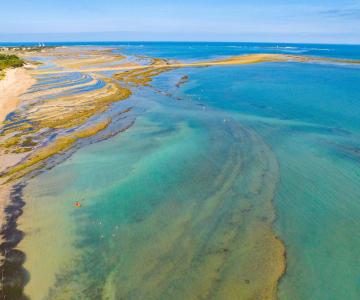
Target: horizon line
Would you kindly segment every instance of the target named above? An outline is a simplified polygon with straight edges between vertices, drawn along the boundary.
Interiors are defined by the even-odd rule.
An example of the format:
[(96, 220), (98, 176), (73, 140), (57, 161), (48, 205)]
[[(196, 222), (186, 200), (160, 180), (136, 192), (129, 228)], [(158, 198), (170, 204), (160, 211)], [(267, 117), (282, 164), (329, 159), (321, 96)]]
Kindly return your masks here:
[[(42, 43), (55, 44), (78, 43), (214, 43), (227, 43), (256, 44), (291, 44), (298, 45), (296, 44), (311, 45), (337, 45), (342, 46), (340, 45), (355, 46), (360, 46), (360, 43), (349, 43), (315, 42), (295, 42), (273, 41), (269, 42), (269, 41), (265, 42), (257, 41), (215, 41), (217, 40), (211, 41), (189, 40), (101, 40), (69, 41), (60, 40), (58, 41), (35, 40), (33, 41), (0, 41), (0, 46), (11, 46), (11, 44), (35, 44)], [(6, 43), (8, 45), (2, 45)]]

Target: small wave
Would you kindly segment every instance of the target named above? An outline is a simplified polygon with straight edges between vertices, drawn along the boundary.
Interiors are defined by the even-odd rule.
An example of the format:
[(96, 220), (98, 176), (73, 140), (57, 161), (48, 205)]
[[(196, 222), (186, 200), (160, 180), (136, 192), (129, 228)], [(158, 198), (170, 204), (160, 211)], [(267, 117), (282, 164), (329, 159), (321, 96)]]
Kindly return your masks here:
[(323, 48), (325, 49), (321, 48), (309, 48), (309, 50), (314, 51), (333, 51), (331, 49), (327, 49)]
[(227, 48), (246, 48), (243, 46), (237, 46), (234, 45), (230, 46), (224, 46)]

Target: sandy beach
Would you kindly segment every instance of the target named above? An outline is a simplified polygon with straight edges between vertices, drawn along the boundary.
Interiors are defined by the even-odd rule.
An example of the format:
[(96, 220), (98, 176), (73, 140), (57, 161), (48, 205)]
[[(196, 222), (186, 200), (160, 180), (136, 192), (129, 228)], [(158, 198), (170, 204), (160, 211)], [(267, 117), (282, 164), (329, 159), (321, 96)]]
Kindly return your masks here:
[[(28, 72), (25, 68), (19, 68), (17, 69), (10, 69), (6, 71), (6, 75), (4, 79), (0, 81), (0, 124), (4, 121), (7, 115), (16, 109), (20, 102), (20, 96), (28, 90), (36, 81)], [(20, 157), (18, 155), (16, 159), (9, 157), (2, 159), (0, 163), (0, 170), (3, 170), (7, 167), (16, 163)], [(0, 189), (0, 198), (8, 200), (9, 198), (9, 186), (2, 186)], [(4, 208), (7, 204), (9, 202), (4, 200), (0, 202), (0, 218), (1, 220), (0, 225), (2, 225)]]
[(19, 99), (20, 95), (26, 92), (28, 88), (32, 86), (35, 82), (35, 80), (29, 73), (26, 69), (22, 68), (16, 69), (10, 69), (6, 71), (6, 75), (4, 79), (0, 81), (0, 122), (3, 122), (7, 115), (15, 109), (18, 105), (20, 101)]

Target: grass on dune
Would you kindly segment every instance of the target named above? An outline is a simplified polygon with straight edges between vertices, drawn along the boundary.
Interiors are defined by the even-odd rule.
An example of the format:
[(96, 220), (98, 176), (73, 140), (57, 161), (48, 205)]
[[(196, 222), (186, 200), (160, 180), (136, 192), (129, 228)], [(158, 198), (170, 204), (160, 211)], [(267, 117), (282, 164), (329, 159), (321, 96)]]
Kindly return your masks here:
[(24, 61), (22, 59), (15, 55), (12, 55), (0, 54), (0, 70), (3, 70), (7, 68), (13, 68), (20, 67), (24, 65)]
[(5, 78), (5, 74), (4, 70), (8, 68), (14, 68), (21, 67), (24, 65), (24, 61), (22, 59), (15, 55), (12, 55), (0, 54), (0, 80), (4, 78)]

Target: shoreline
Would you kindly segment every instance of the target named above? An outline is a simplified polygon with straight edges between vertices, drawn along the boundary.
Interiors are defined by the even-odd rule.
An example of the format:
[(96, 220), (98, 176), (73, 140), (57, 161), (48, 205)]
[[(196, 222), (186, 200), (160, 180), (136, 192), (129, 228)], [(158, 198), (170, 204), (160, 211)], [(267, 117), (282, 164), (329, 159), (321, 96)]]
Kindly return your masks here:
[[(20, 96), (26, 92), (36, 81), (23, 66), (22, 68), (10, 69), (5, 70), (5, 78), (0, 81), (0, 122), (1, 126), (9, 113), (13, 112), (17, 108), (21, 102)], [(12, 185), (5, 184), (0, 182), (1, 185), (0, 190), (0, 195), (1, 199), (0, 204), (0, 228), (3, 228), (7, 222), (5, 211), (9, 204), (11, 196)], [(17, 163), (22, 159), (21, 155), (1, 159), (0, 166), (0, 172), (8, 167)], [(4, 243), (3, 239), (1, 239), (1, 243)]]
[(2, 272), (1, 292), (1, 296), (6, 297), (11, 297), (11, 299), (20, 299), (23, 295), (23, 289), (29, 278), (29, 274), (22, 266), (26, 258), (26, 254), (17, 249), (17, 246), (24, 237), (24, 232), (18, 229), (17, 219), (23, 214), (23, 209), (25, 203), (22, 197), (22, 191), (26, 184), (27, 183), (19, 182), (12, 185), (8, 189), (10, 201), (6, 206), (4, 213), (6, 217), (6, 223), (1, 225), (1, 235), (2, 237), (0, 247), (0, 256), (2, 263), (0, 268)]
[[(45, 75), (77, 72), (87, 74), (104, 71), (127, 71), (115, 74), (106, 80), (106, 87), (95, 90), (85, 91), (78, 95), (59, 96), (55, 98), (63, 109), (63, 116), (59, 107), (53, 108), (53, 99), (43, 102), (43, 106), (37, 105), (38, 110), (30, 110), (33, 120), (40, 123), (39, 129), (52, 128), (52, 133), (56, 129), (61, 138), (54, 139), (48, 148), (45, 144), (33, 147), (33, 139), (26, 140), (34, 152), (25, 157), (24, 161), (5, 167), (8, 171), (1, 175), (10, 177), (10, 181), (14, 180), (10, 203), (5, 202), (6, 194), (8, 190), (0, 194), (4, 200), (0, 204), (2, 210), (0, 216), (4, 222), (16, 225), (16, 219), (22, 214), (21, 207), (14, 207), (18, 204), (26, 205), (20, 202), (21, 194), (21, 189), (26, 183), (21, 179), (31, 174), (38, 172), (46, 171), (48, 161), (53, 157), (59, 154), (67, 155), (77, 144), (78, 140), (85, 140), (107, 129), (112, 121), (94, 122), (91, 117), (98, 116), (107, 111), (104, 107), (110, 108), (112, 103), (127, 99), (135, 88), (150, 86), (151, 79), (164, 72), (174, 69), (190, 67), (202, 67), (232, 65), (253, 64), (267, 62), (297, 62), (301, 63), (321, 61), (346, 63), (350, 61), (337, 61), (329, 59), (316, 59), (306, 56), (257, 54), (232, 57), (219, 60), (205, 61), (190, 63), (169, 62), (165, 60), (156, 59), (149, 65), (124, 65), (104, 67), (90, 65), (90, 67), (85, 69), (77, 65), (72, 68), (37, 70), (29, 71), (23, 68), (7, 70), (6, 82), (0, 81), (0, 94), (1, 114), (0, 124), (20, 103), (20, 96), (37, 81), (29, 74)], [(273, 235), (271, 241), (277, 244), (278, 250), (282, 255), (283, 264), (278, 267), (279, 275), (276, 282), (276, 291), (278, 291), (279, 284), (286, 272), (286, 246), (274, 230), (273, 225), (276, 215), (271, 225)], [(66, 91), (63, 86), (50, 90), (41, 90), (27, 97), (42, 96), (50, 96), (56, 92)], [(98, 79), (103, 77), (98, 74), (92, 74), (93, 80), (83, 84), (74, 82), (72, 86), (86, 88), (93, 85)], [(27, 148), (16, 139), (9, 142), (9, 148), (16, 150), (16, 146)], [(1, 242), (9, 246), (9, 242), (16, 243), (14, 237), (3, 234), (6, 240)], [(93, 104), (94, 108), (85, 113), (81, 110), (84, 104)], [(12, 210), (12, 216), (6, 218), (1, 215), (5, 208)], [(12, 227), (13, 234), (21, 240), (21, 234), (16, 231), (16, 227)], [(18, 151), (15, 156), (21, 160), (26, 156), (26, 151), (22, 156)], [(23, 267), (23, 259), (19, 256), (18, 270)], [(2, 225), (2, 231), (10, 230), (9, 225)], [(64, 117), (68, 117), (68, 122), (60, 122)], [(2, 85), (8, 94), (4, 94), (1, 89)], [(25, 278), (19, 286), (24, 286), (26, 282)], [(59, 140), (63, 142), (60, 147), (56, 144)], [(98, 101), (88, 102), (95, 97)], [(69, 128), (73, 129), (75, 133), (70, 133)], [(12, 259), (8, 264), (15, 263)], [(9, 278), (13, 274), (6, 274)], [(117, 81), (122, 84), (117, 86)], [(37, 136), (34, 133), (35, 141)]]
[[(75, 82), (70, 85), (85, 88), (83, 93), (72, 95), (65, 95), (56, 97), (58, 103), (67, 110), (62, 110), (57, 107), (50, 111), (54, 100), (50, 97), (57, 90), (46, 91), (43, 96), (48, 96), (46, 104), (32, 92), (28, 95), (24, 95), (37, 81), (33, 76), (37, 71), (20, 68), (18, 69), (6, 69), (6, 77), (0, 81), (1, 118), (0, 123), (4, 134), (1, 138), (2, 146), (0, 153), (2, 157), (0, 165), (0, 215), (1, 219), (0, 270), (3, 276), (0, 286), (0, 295), (16, 299), (23, 297), (23, 289), (29, 278), (28, 273), (23, 267), (26, 254), (16, 249), (25, 234), (17, 229), (18, 219), (22, 214), (22, 207), (26, 204), (22, 199), (22, 188), (26, 185), (28, 178), (27, 173), (34, 175), (46, 170), (51, 165), (50, 158), (70, 155), (79, 147), (79, 143), (96, 142), (92, 137), (102, 132), (98, 139), (105, 139), (107, 135), (116, 134), (115, 128), (106, 129), (116, 122), (127, 109), (109, 118), (96, 120), (88, 123), (89, 119), (106, 111), (112, 103), (126, 99), (131, 95), (130, 90), (122, 87), (113, 80), (109, 79), (102, 79), (105, 83), (104, 87), (86, 90), (88, 86), (94, 85), (102, 76), (88, 73), (85, 69), (81, 72), (89, 74), (93, 79), (90, 83), (81, 85), (81, 82)], [(31, 105), (26, 107), (26, 112), (9, 121), (3, 122), (10, 113), (15, 111), (17, 107), (31, 98), (35, 99), (35, 106), (42, 108), (44, 113), (31, 110)], [(45, 130), (50, 135), (57, 131), (59, 136), (52, 143), (51, 136), (48, 141), (43, 135)], [(12, 170), (16, 170), (15, 178), (6, 173)], [(25, 164), (25, 172), (16, 168)], [(83, 111), (84, 104), (87, 104), (87, 111)], [(132, 123), (119, 130), (126, 130)], [(68, 128), (76, 129), (72, 134)], [(38, 130), (44, 130), (39, 137)], [(31, 164), (28, 169), (26, 162)], [(27, 120), (25, 125), (21, 120)], [(27, 117), (35, 115), (33, 119)], [(58, 92), (66, 89), (60, 88)]]
[[(170, 62), (166, 60), (153, 58), (149, 65), (135, 65), (131, 66), (127, 65), (106, 67), (94, 66), (84, 69), (77, 65), (73, 68), (65, 68), (62, 70), (35, 70), (30, 73), (42, 75), (61, 73), (69, 73), (78, 72), (87, 74), (106, 70), (117, 71), (128, 71), (128, 72), (114, 74), (113, 78), (127, 85), (131, 84), (135, 85), (130, 90), (144, 86), (148, 86), (154, 77), (168, 70), (189, 67), (204, 67), (230, 65), (253, 64), (264, 62), (286, 62), (296, 58), (293, 57), (278, 55), (256, 54), (258, 55), (247, 55), (235, 57), (230, 57), (220, 60), (193, 62), (195, 63), (186, 63)], [(21, 197), (21, 187), (25, 187), (26, 181), (21, 179), (35, 172), (41, 172), (46, 170), (45, 166), (48, 159), (59, 153), (67, 153), (72, 147), (70, 146), (77, 143), (75, 138), (71, 135), (67, 137), (71, 143), (69, 146), (65, 135), (61, 141), (65, 139), (59, 149), (56, 143), (59, 139), (54, 140), (49, 146), (42, 146), (26, 157), (26, 161), (18, 163), (6, 169), (8, 171), (2, 174), (6, 177), (10, 176), (10, 181), (15, 180), (8, 183), (12, 184), (11, 192), (10, 203), (5, 203), (6, 207), (5, 213), (6, 217), (4, 221), (8, 224), (2, 228), (2, 232), (5, 239), (0, 250), (6, 254), (10, 253), (17, 244), (22, 238), (22, 233), (16, 229), (17, 223), (17, 219), (22, 213), (21, 209), (11, 209), (18, 204), (25, 205)], [(269, 234), (268, 238), (275, 246), (274, 253), (279, 254), (279, 266), (271, 266), (275, 269), (271, 281), (278, 283), (284, 273), (286, 263), (284, 257), (285, 250), (284, 245), (274, 232), (265, 231)], [(22, 72), (18, 72), (12, 71), (5, 86), (9, 89), (20, 81), (34, 79), (23, 68)], [(20, 259), (15, 267), (23, 276), (23, 280), (17, 284), (16, 290), (14, 291), (10, 287), (5, 294), (10, 295), (14, 292), (22, 296), (24, 287), (26, 283), (26, 271), (23, 267), (23, 260)], [(44, 106), (44, 112), (46, 115), (39, 114), (39, 118), (33, 118), (38, 122), (45, 118), (44, 127), (51, 127), (54, 125), (47, 119), (54, 100), (50, 100), (48, 106)], [(13, 91), (14, 95), (10, 102), (13, 111), (21, 100), (17, 98), (31, 86), (28, 81), (29, 86), (23, 85), (24, 90), (18, 90)], [(74, 101), (80, 96), (72, 96), (68, 97), (58, 97), (57, 101), (62, 99), (65, 105), (69, 99), (73, 107)], [(93, 96), (97, 95), (101, 101), (103, 106), (108, 92), (99, 97), (98, 90), (89, 94)], [(80, 135), (81, 138), (81, 127), (87, 123), (76, 123), (72, 124), (77, 128), (75, 136)], [(15, 263), (6, 258), (3, 267), (5, 271), (10, 263)], [(115, 93), (119, 97), (119, 92), (127, 89), (119, 86)], [(276, 287), (272, 286), (270, 294), (274, 295), (278, 285), (277, 283)], [(71, 115), (75, 116), (77, 111), (73, 108)], [(13, 276), (7, 273), (8, 280), (12, 280)], [(132, 92), (123, 94), (126, 99)], [(80, 105), (81, 107), (85, 92), (81, 97)], [(107, 88), (111, 87), (111, 82), (107, 82)], [(59, 112), (54, 110), (55, 117)], [(51, 90), (50, 95), (57, 90)], [(8, 244), (11, 240), (15, 244)], [(101, 112), (101, 108), (95, 115)], [(67, 126), (60, 124), (62, 128)], [(87, 124), (86, 128), (92, 128)], [(13, 235), (9, 235), (9, 229)], [(96, 135), (97, 129), (93, 134)], [(105, 127), (109, 126), (108, 122)], [(99, 130), (102, 131), (101, 125)], [(96, 76), (92, 76), (95, 80)], [(84, 137), (88, 137), (86, 133)], [(38, 113), (34, 111), (33, 114)]]

